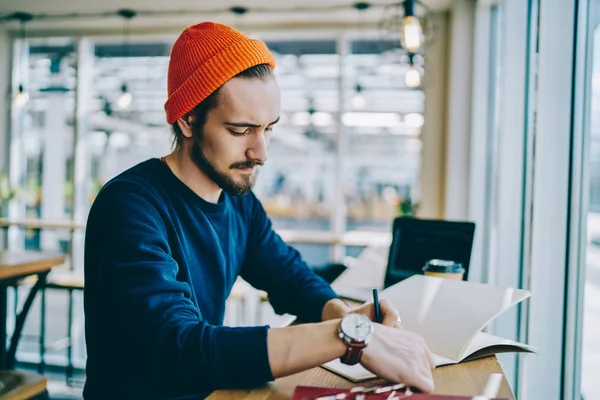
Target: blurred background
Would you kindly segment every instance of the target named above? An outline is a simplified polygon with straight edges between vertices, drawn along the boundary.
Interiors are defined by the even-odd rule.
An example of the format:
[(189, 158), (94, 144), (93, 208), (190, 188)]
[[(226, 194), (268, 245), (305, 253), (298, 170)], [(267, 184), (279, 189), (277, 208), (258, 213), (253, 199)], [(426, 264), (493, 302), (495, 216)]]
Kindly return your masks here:
[[(261, 169), (255, 191), (282, 237), (299, 249), (310, 266), (352, 262), (368, 246), (389, 245), (393, 220), (398, 216), (473, 221), (477, 226), (470, 280), (527, 288), (534, 292), (532, 302), (506, 314), (489, 328), (498, 334), (540, 347), (540, 355), (526, 360), (511, 354), (500, 359), (517, 398), (600, 398), (600, 381), (592, 379), (600, 367), (600, 110), (600, 41), (598, 0), (446, 0), (354, 2), (335, 0), (299, 3), (290, 1), (256, 0), (242, 6), (234, 1), (148, 0), (67, 1), (3, 0), (0, 4), (0, 85), (5, 95), (0, 100), (0, 217), (4, 250), (60, 251), (68, 260), (50, 274), (54, 287), (35, 299), (16, 355), (20, 366), (51, 375), (52, 398), (80, 398), (86, 357), (82, 305), (83, 242), (86, 216), (99, 189), (114, 176), (144, 160), (169, 154), (173, 137), (165, 120), (166, 80), (171, 45), (184, 27), (207, 19), (229, 24), (266, 43), (277, 59), (276, 75), (282, 92), (282, 117), (272, 137), (267, 164)], [(278, 319), (255, 291), (241, 284), (232, 296), (228, 310), (229, 325), (265, 324)], [(7, 327), (16, 325), (13, 310), (22, 304), (31, 285), (21, 281), (9, 289)]]

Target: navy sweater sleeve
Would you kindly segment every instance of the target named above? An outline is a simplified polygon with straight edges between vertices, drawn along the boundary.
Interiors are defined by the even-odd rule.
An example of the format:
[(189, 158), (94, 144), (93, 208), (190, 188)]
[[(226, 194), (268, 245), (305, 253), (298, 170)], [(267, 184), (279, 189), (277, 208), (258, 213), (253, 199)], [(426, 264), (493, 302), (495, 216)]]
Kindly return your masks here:
[[(177, 279), (179, 265), (171, 258), (163, 212), (152, 203), (152, 196), (129, 183), (116, 183), (104, 188), (90, 213), (86, 235), (86, 334), (92, 335), (87, 342), (115, 340), (114, 346), (122, 346), (133, 359), (136, 372), (144, 375), (149, 382), (168, 379), (169, 385), (179, 385), (196, 390), (200, 393), (234, 385), (253, 385), (263, 383), (273, 379), (268, 360), (267, 343), (267, 327), (245, 327), (233, 328), (211, 325), (202, 319), (201, 314), (191, 300), (190, 285)], [(90, 357), (102, 357), (94, 352), (95, 346), (88, 346)]]
[(260, 202), (252, 193), (252, 219), (248, 242), (246, 258), (240, 275), (253, 286), (267, 292), (271, 303), (275, 311), (280, 314), (285, 313), (295, 315), (304, 322), (316, 322), (321, 321), (322, 309), (327, 301), (338, 297), (328, 284), (308, 267), (297, 250), (286, 244), (272, 228), (272, 224)]

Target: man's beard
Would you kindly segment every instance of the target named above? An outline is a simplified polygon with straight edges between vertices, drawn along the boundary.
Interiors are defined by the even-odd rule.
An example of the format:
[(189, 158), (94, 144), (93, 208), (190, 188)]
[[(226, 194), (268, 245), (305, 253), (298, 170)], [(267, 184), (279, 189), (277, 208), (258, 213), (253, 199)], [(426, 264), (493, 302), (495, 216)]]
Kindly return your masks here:
[[(222, 189), (229, 194), (237, 196), (249, 193), (252, 189), (255, 183), (256, 177), (256, 173), (252, 174), (244, 174), (240, 182), (236, 181), (233, 177), (225, 173), (218, 171), (215, 167), (206, 157), (202, 149), (202, 142), (203, 136), (202, 129), (193, 128), (193, 134), (191, 152), (192, 159), (201, 171), (202, 171)], [(260, 161), (248, 160), (241, 162), (236, 162), (230, 166), (231, 169), (240, 168), (252, 168), (257, 165), (263, 165)]]

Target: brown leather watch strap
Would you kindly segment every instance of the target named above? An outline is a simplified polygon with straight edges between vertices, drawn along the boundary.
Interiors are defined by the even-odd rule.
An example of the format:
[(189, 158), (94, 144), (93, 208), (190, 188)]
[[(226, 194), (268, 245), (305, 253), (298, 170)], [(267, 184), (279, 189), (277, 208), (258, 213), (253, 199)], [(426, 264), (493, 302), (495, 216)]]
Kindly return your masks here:
[(363, 350), (367, 346), (363, 344), (357, 344), (355, 345), (348, 345), (346, 352), (340, 359), (341, 362), (348, 365), (354, 365), (359, 363)]

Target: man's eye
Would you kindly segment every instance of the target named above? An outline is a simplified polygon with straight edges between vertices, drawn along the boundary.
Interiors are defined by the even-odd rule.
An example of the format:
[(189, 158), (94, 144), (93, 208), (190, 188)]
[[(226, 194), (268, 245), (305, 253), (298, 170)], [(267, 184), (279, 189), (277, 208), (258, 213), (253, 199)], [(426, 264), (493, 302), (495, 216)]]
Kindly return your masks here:
[(235, 136), (243, 136), (248, 133), (249, 129), (245, 129), (247, 130), (241, 131), (230, 130), (231, 134)]

